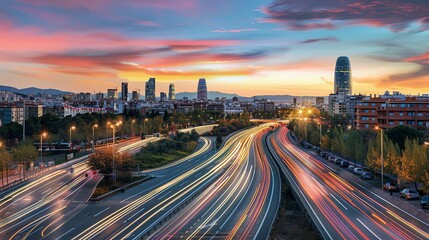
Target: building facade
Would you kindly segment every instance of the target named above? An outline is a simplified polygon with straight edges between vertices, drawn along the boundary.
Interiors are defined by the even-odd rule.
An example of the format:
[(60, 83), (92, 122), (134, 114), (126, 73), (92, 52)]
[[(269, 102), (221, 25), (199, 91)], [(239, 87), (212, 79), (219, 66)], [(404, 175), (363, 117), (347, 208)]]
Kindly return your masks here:
[(146, 101), (151, 102), (155, 102), (156, 99), (155, 94), (155, 78), (151, 78), (146, 82), (145, 87), (145, 95)]
[(351, 77), (352, 77), (350, 61), (348, 57), (344, 56), (340, 56), (337, 60), (336, 62), (334, 80), (334, 93), (337, 94), (352, 94), (352, 86)]
[(175, 100), (175, 87), (174, 83), (170, 83), (169, 86), (168, 100), (169, 99), (171, 101)]
[(121, 87), (121, 99), (123, 102), (127, 102), (128, 100), (128, 82), (122, 82)]
[(110, 99), (117, 99), (118, 97), (118, 92), (117, 88), (113, 89), (108, 89), (107, 92), (107, 97)]
[(429, 128), (429, 97), (419, 97), (417, 96), (413, 97), (408, 97), (402, 98), (366, 97), (361, 103), (356, 106), (355, 117), (355, 124), (357, 129), (373, 129), (378, 126), (384, 129), (389, 129), (401, 125), (413, 127), (419, 129), (424, 130)]
[(200, 101), (207, 101), (207, 90), (206, 79), (204, 78), (200, 78), (198, 82), (197, 95), (197, 100)]
[(140, 93), (137, 91), (132, 91), (132, 101), (134, 101), (135, 102), (140, 100)]

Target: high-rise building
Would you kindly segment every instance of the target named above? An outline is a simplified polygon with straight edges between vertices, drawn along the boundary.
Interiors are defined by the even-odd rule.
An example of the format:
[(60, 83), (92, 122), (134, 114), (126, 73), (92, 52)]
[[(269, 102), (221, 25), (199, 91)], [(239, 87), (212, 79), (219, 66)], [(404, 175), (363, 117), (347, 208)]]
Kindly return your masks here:
[(107, 97), (111, 99), (116, 99), (118, 96), (118, 92), (117, 88), (115, 89), (108, 89), (107, 92)]
[(167, 94), (164, 92), (160, 92), (160, 101), (162, 102), (167, 101)]
[(352, 94), (351, 71), (351, 67), (349, 58), (345, 56), (341, 56), (337, 59), (335, 68), (334, 85), (334, 94)]
[(145, 89), (145, 95), (146, 101), (150, 101), (154, 102), (155, 100), (155, 78), (151, 78), (146, 82)]
[(175, 87), (174, 83), (170, 83), (169, 88), (169, 92), (168, 97), (170, 101), (175, 100)]
[(137, 91), (132, 91), (132, 101), (137, 102), (135, 101), (139, 101), (140, 97), (140, 93)]
[(126, 82), (122, 82), (122, 86), (121, 90), (122, 96), (122, 100), (123, 102), (127, 102), (128, 100), (128, 83)]
[(200, 78), (198, 83), (197, 96), (197, 100), (200, 101), (207, 101), (207, 87), (205, 78)]

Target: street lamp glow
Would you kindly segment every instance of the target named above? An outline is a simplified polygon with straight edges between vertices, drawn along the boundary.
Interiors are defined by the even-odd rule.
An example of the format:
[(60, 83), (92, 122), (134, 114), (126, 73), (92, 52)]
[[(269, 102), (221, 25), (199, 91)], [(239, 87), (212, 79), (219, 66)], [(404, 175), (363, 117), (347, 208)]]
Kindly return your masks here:
[(70, 139), (69, 140), (71, 141), (69, 141), (71, 145), (72, 141), (72, 130), (75, 130), (76, 128), (77, 127), (73, 126), (71, 128), (70, 126), (70, 131), (69, 135)]
[(43, 157), (43, 138), (47, 136), (47, 132), (43, 132), (42, 134), (41, 132), (40, 139), (40, 161), (42, 161)]
[(380, 151), (381, 165), (381, 186), (383, 191), (384, 179), (384, 156), (383, 149), (384, 145), (383, 136), (383, 129), (378, 126), (375, 126), (376, 131), (377, 130), (380, 130), (380, 143), (381, 147)]
[(95, 137), (95, 128), (99, 127), (98, 126), (98, 124), (94, 124), (92, 128), (92, 151), (94, 151)]

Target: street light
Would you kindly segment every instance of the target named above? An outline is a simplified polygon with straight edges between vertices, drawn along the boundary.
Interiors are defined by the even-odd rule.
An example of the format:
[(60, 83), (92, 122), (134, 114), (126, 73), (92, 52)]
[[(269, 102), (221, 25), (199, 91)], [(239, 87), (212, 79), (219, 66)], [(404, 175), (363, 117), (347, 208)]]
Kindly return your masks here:
[(381, 141), (380, 139), (381, 143), (381, 187), (383, 191), (384, 181), (384, 162), (383, 145), (384, 145), (383, 140), (383, 129), (377, 126), (375, 128), (376, 130), (380, 130), (381, 132), (380, 131), (381, 137)]
[(45, 132), (41, 133), (40, 138), (40, 160), (41, 162), (43, 158), (42, 154), (43, 150), (43, 138), (47, 136), (47, 134), (48, 133)]
[(95, 128), (99, 127), (98, 126), (98, 124), (96, 124), (92, 126), (92, 151), (94, 151), (95, 137)]
[(76, 128), (77, 127), (73, 126), (71, 128), (70, 126), (69, 133), (69, 137), (70, 141), (69, 141), (71, 145), (72, 143), (72, 130), (75, 130)]
[(145, 122), (149, 119), (145, 118), (143, 122), (144, 124), (144, 130), (143, 128), (144, 137), (146, 135), (146, 131)]
[(118, 127), (122, 124), (122, 121), (119, 122), (114, 125), (111, 125), (112, 131), (113, 142), (112, 143), (112, 166), (113, 182), (114, 186), (116, 182), (116, 177), (115, 160), (115, 156), (114, 158), (115, 152), (115, 130), (116, 130), (115, 126)]
[[(106, 124), (106, 137), (107, 139), (108, 137), (108, 133), (109, 135), (108, 130), (109, 132), (109, 127), (111, 124), (111, 123), (109, 120)], [(106, 139), (106, 149), (108, 146), (108, 140)]]
[(132, 121), (131, 128), (132, 132), (131, 130), (132, 134), (132, 135), (131, 139), (133, 139), (134, 135), (135, 137), (134, 130), (134, 124), (136, 121), (134, 118)]

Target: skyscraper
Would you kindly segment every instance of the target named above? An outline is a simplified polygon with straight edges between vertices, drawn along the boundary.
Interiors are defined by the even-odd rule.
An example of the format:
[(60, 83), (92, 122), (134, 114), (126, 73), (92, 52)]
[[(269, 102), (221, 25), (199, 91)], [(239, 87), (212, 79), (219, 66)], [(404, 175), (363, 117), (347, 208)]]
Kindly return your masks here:
[(145, 89), (145, 95), (146, 101), (150, 101), (154, 102), (155, 100), (155, 78), (151, 78), (146, 82)]
[(175, 88), (174, 83), (170, 83), (169, 88), (169, 90), (168, 97), (170, 101), (173, 100), (175, 100)]
[(140, 97), (140, 93), (137, 91), (132, 91), (132, 101), (139, 101)]
[(121, 90), (122, 96), (122, 101), (127, 102), (128, 100), (128, 83), (126, 82), (122, 82), (122, 86)]
[(349, 58), (345, 56), (341, 56), (337, 59), (336, 63), (334, 81), (334, 93), (337, 94), (352, 94), (351, 72), (351, 67)]
[(160, 101), (163, 102), (167, 100), (167, 94), (164, 92), (160, 92)]
[(197, 96), (197, 100), (202, 101), (207, 101), (207, 87), (205, 78), (200, 78), (198, 83)]

